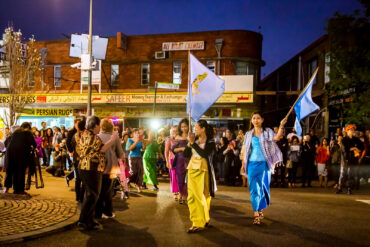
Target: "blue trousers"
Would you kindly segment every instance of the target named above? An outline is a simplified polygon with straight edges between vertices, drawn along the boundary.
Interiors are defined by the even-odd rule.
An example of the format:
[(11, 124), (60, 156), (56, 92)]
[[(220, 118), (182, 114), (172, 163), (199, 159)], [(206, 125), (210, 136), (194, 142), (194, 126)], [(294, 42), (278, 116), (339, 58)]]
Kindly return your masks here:
[(248, 174), (249, 188), (251, 196), (251, 201), (254, 213), (260, 211), (270, 205), (270, 190), (269, 188), (271, 180), (271, 173), (266, 162), (265, 161), (259, 162), (261, 161), (249, 161), (247, 169)]

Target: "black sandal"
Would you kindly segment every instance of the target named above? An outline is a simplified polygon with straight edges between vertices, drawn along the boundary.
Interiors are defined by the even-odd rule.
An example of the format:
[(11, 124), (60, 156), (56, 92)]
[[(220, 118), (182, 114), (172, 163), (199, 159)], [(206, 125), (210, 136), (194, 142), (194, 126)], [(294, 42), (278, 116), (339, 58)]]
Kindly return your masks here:
[(253, 221), (253, 225), (260, 225), (261, 223), (259, 216), (255, 216)]
[(200, 231), (204, 230), (204, 228), (198, 227), (190, 227), (187, 231), (187, 233), (190, 233), (188, 234), (193, 233), (200, 232)]

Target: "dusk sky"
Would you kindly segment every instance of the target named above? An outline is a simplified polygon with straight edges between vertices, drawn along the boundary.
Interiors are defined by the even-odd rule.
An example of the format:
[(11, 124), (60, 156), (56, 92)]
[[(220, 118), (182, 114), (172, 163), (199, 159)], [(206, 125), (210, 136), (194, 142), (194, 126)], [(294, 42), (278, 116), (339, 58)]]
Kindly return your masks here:
[[(279, 1), (271, 0), (170, 0), (94, 0), (94, 35), (107, 36), (115, 36), (118, 30), (128, 35), (149, 34), (239, 29), (257, 31), (260, 25), (263, 38), (263, 60), (267, 63), (262, 69), (262, 78), (267, 75), (325, 33), (326, 20), (332, 16), (335, 11), (342, 13), (351, 13), (362, 6), (355, 0), (283, 0)], [(65, 39), (62, 34), (81, 33), (88, 33), (89, 9), (89, 0), (0, 0), (0, 27), (3, 31), (10, 22), (16, 29), (21, 29), (26, 39), (33, 33), (37, 40)]]

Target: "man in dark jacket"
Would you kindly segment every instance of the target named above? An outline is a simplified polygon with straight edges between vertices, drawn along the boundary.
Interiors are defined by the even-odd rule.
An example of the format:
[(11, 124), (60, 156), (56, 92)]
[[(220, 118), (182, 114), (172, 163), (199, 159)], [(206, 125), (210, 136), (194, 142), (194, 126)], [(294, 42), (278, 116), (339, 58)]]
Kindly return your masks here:
[(358, 137), (354, 136), (355, 131), (356, 127), (355, 125), (348, 125), (346, 128), (347, 135), (343, 140), (343, 144), (345, 149), (347, 165), (348, 167), (348, 171), (347, 177), (349, 181), (349, 185), (347, 193), (352, 195), (352, 188), (359, 189), (360, 183), (360, 176), (359, 172), (360, 164), (359, 160), (364, 149), (364, 145)]
[(36, 148), (36, 143), (31, 132), (30, 133), (31, 125), (27, 122), (25, 122), (7, 139), (6, 144), (7, 149), (6, 153), (5, 164), (6, 169), (5, 188), (5, 192), (9, 192), (9, 188), (13, 187), (14, 193), (17, 194), (28, 194), (24, 191), (25, 187), (25, 173), (27, 166), (31, 169), (34, 169), (34, 159), (32, 155), (32, 151), (35, 146)]
[(69, 186), (69, 181), (75, 178), (75, 186), (76, 200), (82, 202), (83, 200), (84, 190), (81, 179), (79, 175), (79, 171), (78, 166), (80, 158), (78, 153), (76, 149), (78, 148), (77, 146), (76, 139), (79, 139), (74, 136), (85, 129), (85, 125), (86, 123), (85, 118), (76, 118), (74, 122), (74, 128), (69, 131), (68, 132), (66, 144), (68, 152), (73, 154), (73, 162), (74, 170), (65, 178), (66, 180), (67, 185)]

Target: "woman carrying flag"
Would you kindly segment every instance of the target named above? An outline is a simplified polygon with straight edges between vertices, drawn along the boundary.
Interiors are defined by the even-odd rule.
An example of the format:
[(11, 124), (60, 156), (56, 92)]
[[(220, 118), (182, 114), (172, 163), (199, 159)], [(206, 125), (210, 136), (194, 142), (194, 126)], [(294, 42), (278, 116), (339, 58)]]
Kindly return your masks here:
[(212, 161), (212, 158), (215, 151), (215, 144), (213, 140), (213, 128), (207, 124), (206, 120), (199, 120), (195, 126), (195, 136), (190, 132), (188, 138), (189, 142), (184, 152), (184, 156), (191, 157), (187, 168), (188, 172), (188, 205), (190, 213), (190, 219), (192, 222), (192, 226), (188, 229), (187, 233), (194, 233), (202, 230), (209, 225), (210, 219), (209, 213), (211, 197), (214, 197), (214, 193), (216, 189), (215, 179)]
[[(280, 140), (283, 134), (283, 128), (287, 121), (286, 117), (281, 121), (278, 133), (276, 135), (272, 129), (264, 127), (264, 120), (263, 115), (259, 112), (254, 112), (252, 115), (250, 128), (251, 130), (246, 133), (244, 143), (245, 147), (245, 151), (243, 167), (248, 175), (249, 187), (254, 215), (254, 219), (253, 224), (259, 225), (264, 217), (262, 210), (266, 208), (270, 203), (269, 187), (271, 179), (271, 171), (273, 170), (276, 163), (282, 162), (282, 154), (275, 142)], [(252, 129), (252, 124), (254, 128)]]

